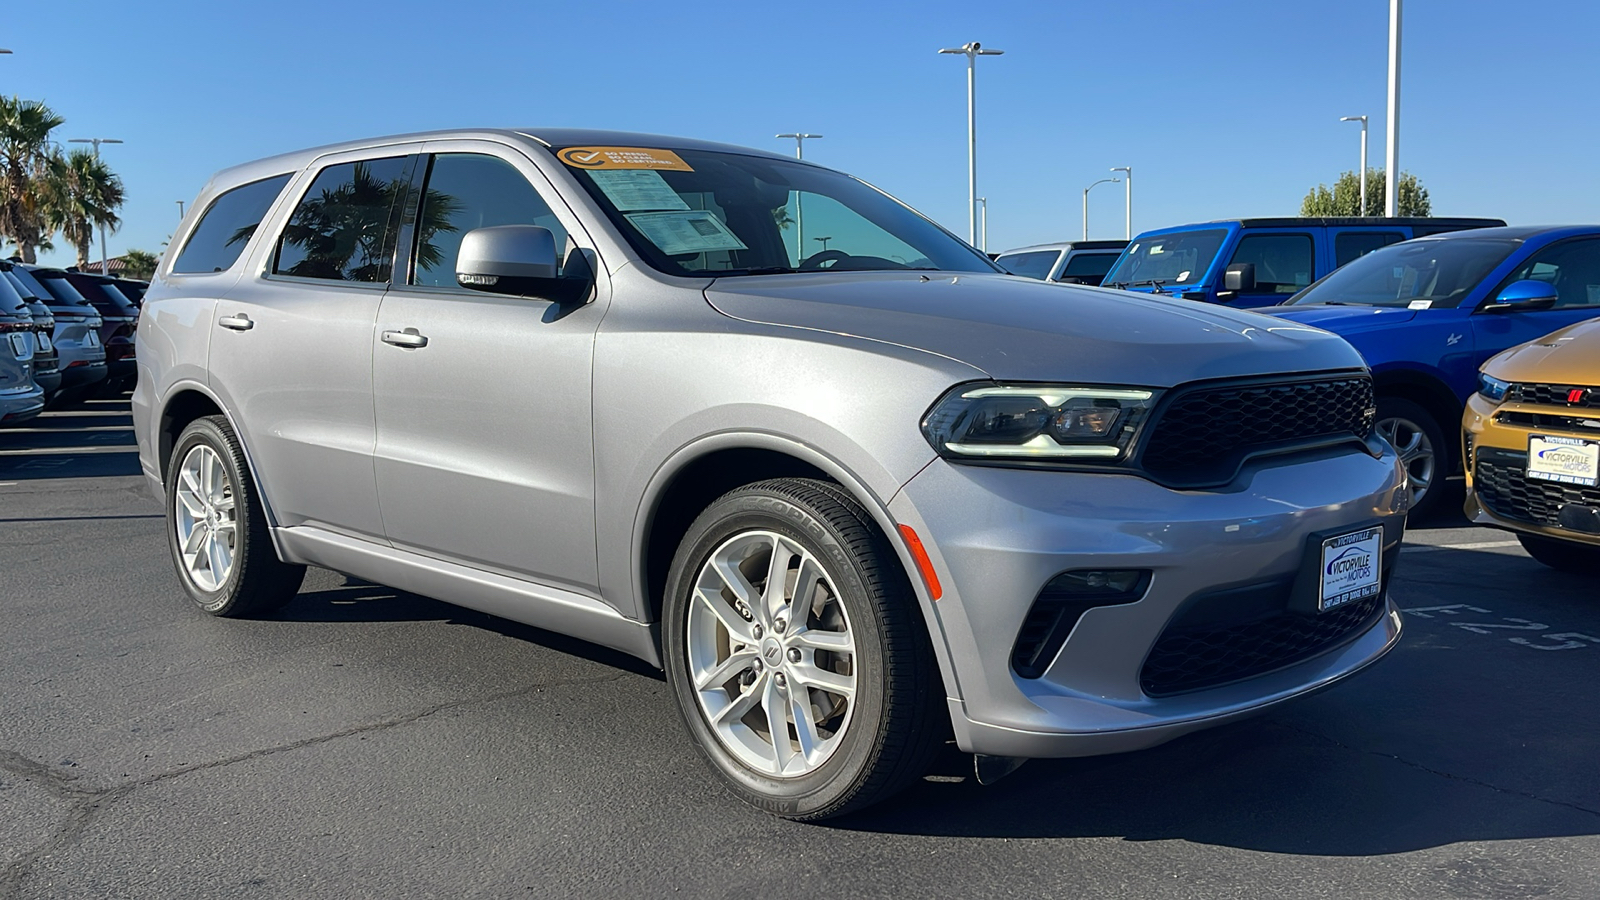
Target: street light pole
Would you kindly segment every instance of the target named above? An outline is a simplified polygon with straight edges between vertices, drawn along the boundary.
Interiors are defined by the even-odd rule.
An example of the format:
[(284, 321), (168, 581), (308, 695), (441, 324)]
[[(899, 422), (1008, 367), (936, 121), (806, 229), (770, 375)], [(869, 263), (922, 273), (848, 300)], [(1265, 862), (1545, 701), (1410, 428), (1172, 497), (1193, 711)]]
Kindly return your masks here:
[(965, 55), (968, 60), (968, 108), (969, 142), (969, 243), (976, 245), (978, 241), (977, 228), (977, 174), (976, 151), (975, 98), (975, 61), (978, 56), (993, 55), (1003, 55), (1003, 50), (983, 49), (980, 43), (974, 41), (965, 44), (958, 48), (947, 48), (939, 50), (939, 54)]
[(1402, 0), (1390, 0), (1389, 54), (1386, 141), (1385, 203), (1387, 216), (1398, 216), (1399, 172), (1400, 85)]
[[(804, 240), (802, 200), (801, 193), (797, 190), (796, 195), (797, 259), (797, 263), (804, 258)], [(803, 142), (808, 139), (820, 139), (824, 135), (797, 132), (775, 135), (779, 139), (794, 139), (796, 143), (796, 160), (803, 160)]]
[(1121, 178), (1108, 178), (1099, 180), (1086, 187), (1083, 191), (1083, 240), (1087, 241), (1089, 238), (1089, 208), (1088, 206), (1089, 194), (1093, 187), (1103, 183), (1117, 183), (1121, 182)]
[(1132, 171), (1131, 167), (1111, 167), (1110, 172), (1123, 172), (1125, 176), (1125, 239), (1130, 241), (1132, 236), (1131, 221), (1131, 193)]
[(184, 215), (184, 200), (178, 200), (174, 202), (176, 202), (179, 207), (180, 215), (180, 222)]
[(1360, 190), (1360, 216), (1365, 217), (1367, 213), (1367, 175), (1368, 135), (1368, 119), (1367, 115), (1341, 117), (1340, 121), (1359, 121), (1361, 127), (1360, 142), (1360, 174), (1359, 178)]
[[(98, 162), (100, 156), (99, 148), (101, 144), (119, 144), (124, 143), (121, 139), (98, 138), (90, 138), (86, 139), (68, 139), (73, 143), (89, 143), (93, 145), (95, 158)], [(102, 258), (100, 272), (103, 276), (109, 276), (109, 261), (107, 247), (105, 222), (101, 220), (100, 227)]]
[(980, 238), (979, 249), (987, 254), (987, 197), (978, 197), (977, 200), (981, 207), (980, 224)]

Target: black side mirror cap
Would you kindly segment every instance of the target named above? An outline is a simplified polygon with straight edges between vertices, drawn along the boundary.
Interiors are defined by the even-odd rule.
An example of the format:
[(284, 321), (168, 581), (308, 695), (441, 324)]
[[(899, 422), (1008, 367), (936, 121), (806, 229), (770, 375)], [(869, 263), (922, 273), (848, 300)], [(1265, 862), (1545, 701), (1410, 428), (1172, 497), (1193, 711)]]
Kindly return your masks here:
[(1251, 263), (1230, 264), (1225, 270), (1223, 278), (1223, 291), (1232, 293), (1237, 292), (1249, 292), (1255, 290), (1256, 286), (1255, 266)]

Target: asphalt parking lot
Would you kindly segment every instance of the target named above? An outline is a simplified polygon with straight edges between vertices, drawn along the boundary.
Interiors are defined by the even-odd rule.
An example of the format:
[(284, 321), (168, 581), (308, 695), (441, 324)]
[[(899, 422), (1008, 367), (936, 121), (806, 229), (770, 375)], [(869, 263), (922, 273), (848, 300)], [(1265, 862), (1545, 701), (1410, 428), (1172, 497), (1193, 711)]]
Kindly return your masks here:
[(1412, 526), (1393, 590), (1408, 615), (1402, 645), (1374, 671), (1270, 715), (1128, 756), (1033, 762), (997, 785), (980, 787), (955, 753), (923, 784), (878, 809), (823, 825), (788, 824), (742, 807), (720, 789), (684, 735), (658, 674), (616, 653), (423, 598), (314, 570), (296, 601), (267, 621), (229, 621), (202, 616), (180, 592), (166, 554), (160, 508), (139, 481), (126, 401), (100, 401), (0, 433), (0, 898), (155, 897), (1021, 897), (1593, 897), (1600, 893), (1600, 591), (1593, 582), (1536, 565), (1507, 534), (1467, 526), (1457, 514)]

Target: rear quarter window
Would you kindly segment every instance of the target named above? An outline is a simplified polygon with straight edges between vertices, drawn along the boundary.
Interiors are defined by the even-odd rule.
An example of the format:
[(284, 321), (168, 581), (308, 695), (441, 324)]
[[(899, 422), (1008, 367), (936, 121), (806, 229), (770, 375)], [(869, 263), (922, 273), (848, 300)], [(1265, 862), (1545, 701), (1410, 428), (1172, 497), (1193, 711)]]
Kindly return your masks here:
[(218, 196), (207, 209), (177, 257), (170, 271), (180, 274), (208, 273), (226, 271), (236, 262), (274, 201), (291, 178), (290, 173), (239, 186)]

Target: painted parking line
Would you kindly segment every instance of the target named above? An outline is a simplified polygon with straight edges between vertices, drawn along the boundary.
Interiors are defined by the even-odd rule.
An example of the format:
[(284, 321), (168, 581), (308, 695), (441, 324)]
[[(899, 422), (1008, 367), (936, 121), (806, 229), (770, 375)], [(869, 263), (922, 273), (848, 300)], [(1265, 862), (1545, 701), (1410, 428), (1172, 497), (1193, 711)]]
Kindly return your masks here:
[(1520, 542), (1516, 540), (1503, 540), (1449, 544), (1403, 544), (1402, 549), (1406, 551), (1417, 552), (1423, 552), (1437, 550), (1478, 550), (1504, 548), (1520, 546)]
[(0, 450), (0, 457), (17, 456), (65, 455), (119, 453), (133, 453), (138, 452), (133, 445), (117, 445), (115, 446), (80, 446), (9, 449)]

